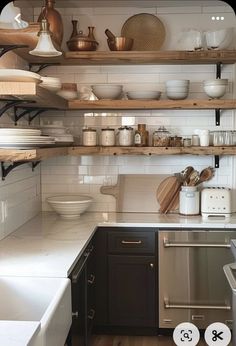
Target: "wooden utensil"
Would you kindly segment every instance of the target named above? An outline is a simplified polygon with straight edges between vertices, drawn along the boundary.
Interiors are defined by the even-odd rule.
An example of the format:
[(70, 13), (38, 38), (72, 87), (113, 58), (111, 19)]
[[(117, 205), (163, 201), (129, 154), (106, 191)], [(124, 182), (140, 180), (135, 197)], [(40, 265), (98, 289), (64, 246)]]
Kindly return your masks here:
[(214, 168), (210, 166), (202, 170), (200, 174), (199, 179), (196, 184), (197, 185), (198, 185), (203, 182), (208, 181), (214, 176)]

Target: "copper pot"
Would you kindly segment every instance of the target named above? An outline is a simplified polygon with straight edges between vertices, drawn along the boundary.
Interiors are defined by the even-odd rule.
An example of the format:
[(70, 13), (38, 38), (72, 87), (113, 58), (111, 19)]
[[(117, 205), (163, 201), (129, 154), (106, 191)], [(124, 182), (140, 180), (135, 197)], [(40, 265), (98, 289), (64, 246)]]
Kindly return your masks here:
[(88, 35), (83, 34), (82, 30), (77, 33), (77, 21), (73, 20), (72, 22), (73, 26), (73, 30), (72, 34), (70, 38), (67, 42), (68, 49), (71, 51), (93, 51), (97, 49), (98, 43), (95, 39), (93, 33), (94, 27), (88, 27), (89, 31)]
[(113, 51), (127, 51), (132, 49), (133, 43), (134, 40), (132, 38), (122, 37), (115, 37), (114, 40), (107, 39), (107, 42), (110, 50)]

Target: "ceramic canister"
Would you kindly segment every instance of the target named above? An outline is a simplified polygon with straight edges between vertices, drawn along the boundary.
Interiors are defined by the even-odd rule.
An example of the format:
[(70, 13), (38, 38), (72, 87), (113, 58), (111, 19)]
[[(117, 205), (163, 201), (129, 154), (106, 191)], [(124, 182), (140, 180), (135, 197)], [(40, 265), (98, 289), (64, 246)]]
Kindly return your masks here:
[(183, 215), (198, 215), (200, 211), (199, 192), (196, 186), (182, 186), (180, 193), (179, 204), (179, 213)]

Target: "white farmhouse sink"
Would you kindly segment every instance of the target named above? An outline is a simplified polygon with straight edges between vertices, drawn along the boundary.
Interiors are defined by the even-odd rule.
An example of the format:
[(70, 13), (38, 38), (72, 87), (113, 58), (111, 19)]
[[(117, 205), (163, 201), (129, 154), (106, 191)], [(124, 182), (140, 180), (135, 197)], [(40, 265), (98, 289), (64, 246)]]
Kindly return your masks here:
[[(29, 345), (36, 346), (60, 346), (64, 345), (68, 333), (71, 325), (71, 291), (70, 280), (65, 278), (47, 278), (25, 277), (1, 277), (0, 275), (0, 345), (25, 345), (20, 340), (19, 328), (22, 328), (23, 333), (28, 334), (29, 341)], [(10, 331), (9, 340), (6, 340), (6, 330), (1, 329), (6, 327), (7, 325)], [(16, 336), (19, 335), (19, 340), (18, 344), (11, 341), (12, 335)], [(31, 327), (32, 333), (32, 338), (29, 337)], [(36, 328), (38, 322), (40, 328)]]

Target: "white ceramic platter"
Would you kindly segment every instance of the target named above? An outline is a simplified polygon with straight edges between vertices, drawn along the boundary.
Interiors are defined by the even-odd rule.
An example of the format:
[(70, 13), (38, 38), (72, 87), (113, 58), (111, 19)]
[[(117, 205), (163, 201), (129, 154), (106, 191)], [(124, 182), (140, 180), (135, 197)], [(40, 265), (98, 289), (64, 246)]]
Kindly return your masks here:
[(6, 81), (25, 82), (30, 82), (41, 83), (41, 77), (39, 74), (32, 72), (24, 70), (16, 69), (0, 69), (0, 81)]

